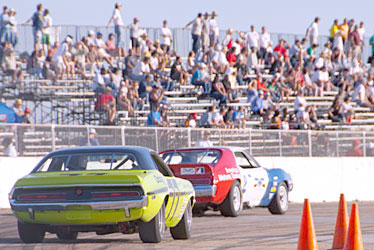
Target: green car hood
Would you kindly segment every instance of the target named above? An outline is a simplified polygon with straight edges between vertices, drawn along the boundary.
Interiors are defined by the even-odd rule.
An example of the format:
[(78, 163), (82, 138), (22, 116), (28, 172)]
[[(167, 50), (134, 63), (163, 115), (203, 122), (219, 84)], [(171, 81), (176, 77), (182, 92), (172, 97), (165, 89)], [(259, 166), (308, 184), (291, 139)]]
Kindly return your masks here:
[(32, 173), (25, 177), (20, 179), (16, 182), (15, 187), (29, 186), (60, 185), (69, 185), (92, 184), (141, 184), (145, 176), (152, 171), (138, 170), (111, 170), (109, 171), (80, 171), (58, 172), (46, 172)]

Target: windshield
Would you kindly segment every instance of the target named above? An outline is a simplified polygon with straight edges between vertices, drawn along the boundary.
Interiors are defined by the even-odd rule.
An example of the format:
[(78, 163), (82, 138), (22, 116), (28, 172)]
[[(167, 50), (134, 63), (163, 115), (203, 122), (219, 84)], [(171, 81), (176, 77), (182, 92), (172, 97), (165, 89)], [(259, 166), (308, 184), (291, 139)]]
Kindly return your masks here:
[(140, 169), (138, 162), (136, 158), (133, 154), (127, 153), (93, 153), (89, 154), (80, 154), (58, 155), (48, 158), (42, 163), (40, 167), (35, 170), (37, 172), (49, 172), (72, 171), (78, 171), (101, 170), (136, 170)]
[(166, 164), (210, 164), (213, 166), (219, 161), (220, 157), (220, 152), (217, 150), (193, 150), (189, 151), (179, 151), (167, 152), (161, 155)]

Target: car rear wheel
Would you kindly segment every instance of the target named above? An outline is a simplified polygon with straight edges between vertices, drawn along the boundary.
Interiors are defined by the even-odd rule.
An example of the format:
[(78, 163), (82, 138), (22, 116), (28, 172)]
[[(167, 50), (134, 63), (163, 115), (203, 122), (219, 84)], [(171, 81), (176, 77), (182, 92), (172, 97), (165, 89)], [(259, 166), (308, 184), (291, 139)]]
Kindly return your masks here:
[(274, 214), (284, 214), (288, 209), (289, 204), (288, 201), (288, 189), (285, 183), (283, 181), (278, 187), (278, 189), (271, 202), (268, 208), (271, 213)]
[(176, 227), (170, 229), (171, 234), (174, 239), (188, 239), (191, 237), (192, 221), (192, 208), (191, 203), (189, 200), (188, 203), (181, 220), (177, 225)]
[(25, 243), (39, 243), (43, 241), (45, 236), (45, 232), (39, 224), (26, 223), (18, 221), (18, 232), (21, 240)]
[(163, 204), (157, 214), (151, 221), (147, 222), (140, 221), (139, 226), (139, 235), (141, 240), (146, 243), (157, 243), (161, 242), (164, 234), (166, 225), (165, 222), (165, 204)]
[(232, 186), (228, 194), (225, 199), (220, 208), (221, 214), (225, 216), (235, 217), (239, 216), (240, 213), (243, 207), (242, 194), (242, 192), (239, 181), (235, 181)]
[(64, 240), (76, 240), (78, 236), (78, 232), (73, 232), (66, 229), (61, 229), (63, 230), (58, 230), (56, 234), (59, 239)]

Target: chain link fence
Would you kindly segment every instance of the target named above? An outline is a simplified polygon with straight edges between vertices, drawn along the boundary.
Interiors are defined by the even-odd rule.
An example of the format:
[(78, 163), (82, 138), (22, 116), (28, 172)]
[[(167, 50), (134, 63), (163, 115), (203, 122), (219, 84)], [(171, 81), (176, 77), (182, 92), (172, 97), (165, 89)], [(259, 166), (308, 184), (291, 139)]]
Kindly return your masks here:
[[(374, 131), (324, 131), (302, 130), (261, 130), (247, 129), (243, 130), (235, 129), (202, 129), (180, 128), (142, 127), (126, 127), (82, 126), (48, 125), (4, 124), (0, 124), (0, 155), (3, 155), (8, 146), (7, 142), (12, 142), (20, 156), (41, 156), (57, 149), (87, 145), (91, 137), (95, 137), (101, 146), (118, 145), (131, 145), (151, 148), (158, 152), (168, 149), (191, 147), (208, 132), (210, 140), (214, 146), (237, 146), (248, 148), (252, 155), (259, 156), (304, 157), (338, 157), (345, 156), (348, 151), (352, 149), (353, 144), (359, 144), (359, 150), (366, 156), (373, 156), (374, 150)], [(91, 129), (95, 129), (95, 134), (90, 134)]]

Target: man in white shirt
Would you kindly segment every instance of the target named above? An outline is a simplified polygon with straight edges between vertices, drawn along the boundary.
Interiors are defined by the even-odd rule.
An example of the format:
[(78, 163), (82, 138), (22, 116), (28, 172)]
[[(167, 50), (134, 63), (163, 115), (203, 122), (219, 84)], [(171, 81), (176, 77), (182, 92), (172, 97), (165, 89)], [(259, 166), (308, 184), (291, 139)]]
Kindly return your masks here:
[(266, 31), (266, 27), (264, 26), (263, 25), (261, 34), (259, 36), (259, 41), (260, 49), (259, 54), (260, 64), (264, 64), (264, 62), (268, 49), (271, 45), (271, 41), (270, 34)]
[(307, 105), (307, 102), (304, 96), (304, 92), (300, 90), (298, 93), (298, 94), (294, 101), (294, 111), (296, 115), (300, 110), (303, 111), (304, 111)]
[(193, 20), (187, 24), (184, 28), (185, 29), (192, 24), (192, 28), (191, 32), (193, 41), (192, 48), (195, 54), (198, 52), (201, 47), (201, 43), (202, 25), (202, 13), (198, 13), (198, 16)]
[(246, 38), (248, 45), (248, 46), (251, 50), (255, 50), (258, 51), (259, 45), (259, 36), (258, 32), (255, 31), (255, 26), (253, 25), (251, 25), (251, 31), (246, 34)]
[(209, 17), (210, 15), (207, 11), (204, 15), (204, 19), (202, 19), (202, 45), (203, 51), (207, 51), (210, 45), (210, 24)]
[(68, 63), (68, 59), (67, 59), (69, 51), (69, 47), (72, 42), (72, 37), (69, 35), (68, 35), (63, 43), (61, 43), (61, 44), (54, 54), (52, 58), (52, 60), (56, 70), (56, 76), (60, 76), (62, 80), (64, 75), (64, 74), (66, 70), (66, 67)]
[(50, 48), (51, 42), (52, 44), (51, 39), (52, 28), (53, 22), (51, 17), (49, 14), (49, 10), (47, 9), (45, 9), (43, 15), (43, 29), (42, 42), (43, 48), (49, 50)]
[(353, 97), (352, 100), (356, 102), (359, 106), (367, 106), (366, 103), (365, 98), (366, 100), (366, 94), (365, 81), (366, 80), (362, 79), (358, 86), (354, 89)]
[(310, 46), (312, 46), (314, 44), (318, 44), (318, 34), (319, 36), (318, 29), (318, 23), (320, 20), (319, 16), (318, 18), (317, 16), (314, 21), (308, 28), (306, 32), (306, 39), (308, 39), (308, 35), (309, 35), (310, 41)]
[(322, 68), (318, 70), (312, 75), (311, 80), (317, 85), (317, 89), (316, 94), (317, 94), (317, 96), (319, 91), (319, 96), (323, 97), (323, 90), (325, 90), (330, 91), (331, 87), (332, 83), (331, 85), (329, 74), (326, 67), (324, 65)]
[(195, 145), (193, 146), (198, 147), (204, 148), (207, 147), (212, 147), (213, 145), (213, 143), (209, 140), (210, 138), (210, 134), (208, 132), (204, 132), (203, 134), (202, 132), (202, 138), (200, 140), (196, 141)]
[(161, 37), (160, 42), (162, 50), (166, 53), (168, 53), (170, 52), (171, 40), (172, 35), (171, 31), (167, 26), (167, 20), (164, 20), (163, 23), (163, 27), (161, 29)]
[(219, 30), (215, 17), (217, 16), (217, 15), (215, 11), (213, 11), (211, 15), (211, 18), (209, 22), (210, 40), (210, 47), (213, 47), (213, 49), (218, 42)]
[(115, 10), (114, 8), (113, 14), (107, 26), (108, 28), (111, 23), (113, 20), (114, 26), (114, 28), (116, 36), (116, 48), (119, 55), (120, 56), (125, 54), (124, 51), (124, 46), (122, 41), (121, 32), (121, 27), (125, 27), (124, 23), (120, 13), (121, 5), (118, 1), (115, 5)]

